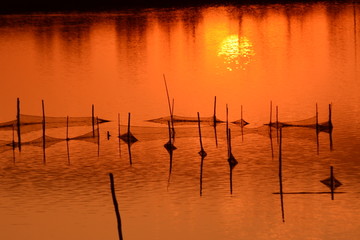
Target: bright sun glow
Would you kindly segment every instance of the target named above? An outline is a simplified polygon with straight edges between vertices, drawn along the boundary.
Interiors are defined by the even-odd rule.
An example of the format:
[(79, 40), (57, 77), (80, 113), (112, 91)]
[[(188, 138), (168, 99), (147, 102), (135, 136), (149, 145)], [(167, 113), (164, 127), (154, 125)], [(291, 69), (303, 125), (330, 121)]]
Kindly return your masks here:
[(254, 52), (253, 46), (249, 39), (245, 37), (240, 37), (237, 35), (230, 35), (222, 41), (221, 45), (218, 52), (218, 56), (222, 58), (226, 67), (230, 72), (236, 69), (240, 69), (245, 70), (246, 66), (252, 61), (252, 58), (255, 54), (255, 50)]

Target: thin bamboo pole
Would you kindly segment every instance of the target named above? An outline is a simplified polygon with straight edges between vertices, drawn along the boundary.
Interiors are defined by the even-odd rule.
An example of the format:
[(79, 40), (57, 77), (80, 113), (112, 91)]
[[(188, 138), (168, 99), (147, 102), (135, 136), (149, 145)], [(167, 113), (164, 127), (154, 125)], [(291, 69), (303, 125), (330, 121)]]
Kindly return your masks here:
[(332, 133), (333, 129), (332, 118), (332, 104), (329, 104), (329, 137), (330, 147), (330, 151), (334, 150), (333, 149)]
[(18, 144), (18, 148), (20, 153), (21, 151), (21, 134), (20, 125), (21, 127), (20, 121), (21, 123), (20, 114), (20, 100), (21, 99), (17, 98), (17, 128)]
[(278, 132), (279, 128), (279, 123), (278, 118), (279, 120), (278, 115), (278, 106), (276, 106), (276, 126), (277, 140), (278, 144), (279, 142), (279, 130)]
[(173, 140), (171, 130), (171, 124), (169, 120), (168, 123), (168, 130), (169, 140), (164, 146), (167, 150), (169, 154), (169, 176), (168, 181), (170, 181), (170, 177), (172, 172), (173, 153), (173, 151), (175, 148), (173, 144)]
[(333, 126), (332, 123), (332, 104), (329, 104), (329, 118), (328, 121), (329, 127), (331, 130)]
[(100, 155), (100, 136), (99, 121), (97, 116), (96, 118), (97, 132), (97, 138), (98, 152), (98, 158)]
[(123, 240), (122, 230), (121, 219), (118, 204), (116, 197), (115, 189), (114, 178), (112, 173), (109, 173), (110, 181), (110, 187), (113, 201), (114, 207), (115, 212), (117, 220), (117, 224), (119, 240)]
[(129, 111), (128, 116), (128, 125), (127, 140), (128, 144), (131, 144), (131, 137), (130, 126), (131, 114)]
[(279, 179), (280, 197), (281, 205), (282, 217), (282, 221), (285, 222), (284, 204), (283, 195), (283, 191), (282, 174), (282, 130), (280, 127), (279, 132)]
[(67, 153), (68, 163), (70, 166), (70, 158), (69, 143), (69, 139), (70, 141), (69, 134), (69, 116), (67, 116), (66, 131), (66, 137)]
[(229, 157), (230, 162), (229, 160), (230, 175), (229, 173), (230, 181), (230, 193), (232, 196), (233, 192), (233, 174), (232, 176), (234, 166), (232, 162), (232, 159), (230, 159), (232, 157), (231, 148), (231, 131), (232, 130), (228, 129), (228, 148), (229, 150), (228, 151)]
[(200, 121), (200, 114), (201, 113), (197, 112), (198, 122), (199, 137), (200, 143), (200, 149), (201, 147), (200, 153), (199, 151), (200, 156), (204, 157), (206, 156), (206, 152), (204, 150), (202, 140), (201, 130)]
[(270, 101), (270, 114), (269, 129), (269, 136), (270, 140), (271, 154), (273, 160), (274, 158), (274, 150), (273, 146), (272, 131), (272, 101)]
[(214, 107), (213, 122), (213, 123), (215, 127), (217, 123), (216, 116), (216, 95), (214, 98)]
[(128, 116), (128, 125), (127, 140), (128, 149), (129, 159), (130, 165), (132, 165), (132, 160), (131, 147), (132, 141), (131, 143), (131, 139), (130, 124), (131, 114), (129, 111)]
[(272, 124), (272, 101), (270, 101), (270, 119), (269, 126), (273, 125)]
[(173, 116), (174, 110), (173, 112), (174, 104), (174, 98), (173, 101), (173, 106), (171, 106), (170, 101), (170, 97), (167, 84), (165, 74), (163, 74), (163, 77), (166, 90), (168, 104), (170, 116), (170, 120), (172, 128), (172, 137), (174, 138), (175, 134), (174, 125)]
[(121, 140), (120, 125), (120, 113), (118, 113), (118, 143), (119, 153), (119, 157), (121, 157)]
[(42, 122), (43, 138), (42, 136), (43, 140), (43, 160), (45, 165), (46, 161), (46, 150), (45, 152), (46, 144), (46, 136), (45, 127), (46, 129), (45, 124), (46, 124), (45, 113), (45, 109), (44, 100), (42, 100), (42, 110), (43, 118)]
[(317, 151), (317, 155), (319, 155), (319, 150), (320, 146), (319, 143), (320, 145), (319, 140), (319, 127), (318, 112), (318, 105), (316, 102), (316, 135)]
[(217, 127), (216, 112), (216, 95), (214, 98), (214, 114), (213, 118), (215, 119), (213, 119), (214, 123), (213, 121), (214, 127), (214, 132), (216, 147), (218, 147), (217, 131), (216, 127)]
[(226, 103), (226, 136), (228, 151), (228, 157), (230, 157), (230, 153), (229, 138), (229, 128), (228, 124), (229, 126), (228, 121), (228, 106)]
[(95, 113), (94, 104), (92, 104), (92, 125), (93, 137), (95, 137)]
[(241, 126), (240, 124), (241, 128), (241, 131), (242, 141), (244, 141), (244, 126), (243, 121), (244, 123), (243, 116), (243, 107), (241, 104), (241, 117), (240, 122)]

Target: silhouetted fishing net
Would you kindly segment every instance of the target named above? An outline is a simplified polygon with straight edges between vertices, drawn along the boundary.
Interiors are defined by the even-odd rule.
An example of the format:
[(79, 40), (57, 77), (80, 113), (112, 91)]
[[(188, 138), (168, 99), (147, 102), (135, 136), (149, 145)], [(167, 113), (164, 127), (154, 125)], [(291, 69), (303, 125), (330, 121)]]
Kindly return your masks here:
[[(290, 127), (297, 127), (312, 128), (316, 129), (317, 127), (319, 131), (327, 131), (332, 127), (329, 121), (324, 122), (320, 123), (317, 123), (316, 118), (317, 117), (312, 117), (307, 119), (294, 121), (282, 122), (272, 122), (271, 125), (271, 127), (277, 128)], [(269, 126), (270, 124), (264, 124)]]
[(230, 123), (236, 124), (241, 126), (245, 126), (249, 124), (248, 122), (243, 119), (238, 119), (240, 120), (237, 120)]
[[(193, 125), (198, 123), (198, 118), (196, 117), (190, 117), (178, 116), (174, 115), (172, 119), (174, 125)], [(149, 120), (146, 121), (151, 122), (163, 124), (168, 124), (168, 122), (171, 122), (171, 117), (169, 116), (165, 116), (167, 117), (163, 117)], [(211, 125), (215, 124), (214, 123), (214, 117), (212, 116), (210, 117), (201, 117), (199, 122)], [(222, 121), (216, 118), (216, 123), (222, 123), (225, 121)]]
[[(26, 133), (34, 131), (37, 131), (42, 129), (43, 120), (43, 116), (28, 115), (20, 114), (20, 127), (21, 133)], [(67, 117), (45, 117), (45, 123), (46, 129), (55, 128), (63, 128), (67, 126)], [(69, 117), (68, 125), (69, 127), (88, 126), (92, 126), (94, 118), (90, 117)], [(0, 123), (0, 130), (13, 130), (13, 128), (17, 131), (17, 120), (13, 120), (6, 122)], [(98, 124), (104, 123), (110, 121), (103, 119), (98, 119)], [(96, 119), (95, 122), (96, 125)]]
[[(21, 142), (22, 146), (26, 146), (27, 145), (39, 147), (44, 147), (43, 142), (43, 137), (40, 137), (33, 140), (25, 142)], [(45, 148), (49, 147), (55, 144), (60, 142), (65, 141), (65, 139), (57, 138), (52, 137), (45, 135)]]
[(96, 128), (95, 131), (90, 131), (90, 132), (74, 137), (68, 139), (70, 140), (78, 140), (94, 143), (98, 143), (99, 139), (99, 132)]

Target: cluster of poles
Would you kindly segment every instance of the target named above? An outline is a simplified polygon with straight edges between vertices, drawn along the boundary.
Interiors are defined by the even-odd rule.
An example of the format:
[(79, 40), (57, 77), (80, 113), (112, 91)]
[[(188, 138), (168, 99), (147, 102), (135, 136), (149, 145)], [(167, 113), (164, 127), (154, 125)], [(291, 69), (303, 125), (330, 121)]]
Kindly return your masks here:
[[(269, 135), (272, 140), (272, 128), (276, 129), (279, 151), (279, 160), (279, 192), (273, 194), (279, 194), (280, 198), (282, 218), (282, 221), (285, 222), (284, 198), (284, 194), (331, 194), (331, 199), (334, 200), (335, 189), (343, 184), (334, 177), (334, 170), (333, 166), (330, 166), (330, 177), (323, 180), (321, 182), (330, 188), (330, 192), (283, 192), (283, 182), (282, 165), (283, 161), (282, 156), (282, 128), (291, 126), (287, 124), (279, 122), (278, 117), (278, 108), (276, 105), (276, 121), (272, 122), (272, 103), (270, 103), (270, 108)], [(168, 142), (164, 144), (164, 148), (168, 151), (170, 157), (169, 178), (169, 182), (171, 176), (173, 156), (173, 151), (177, 149), (175, 145), (174, 109), (174, 99), (171, 103), (165, 77), (164, 79), (168, 101), (170, 117), (170, 121), (167, 122), (168, 128), (168, 133), (169, 137)], [(231, 129), (229, 128), (228, 113), (228, 107), (226, 104), (226, 125), (227, 159), (229, 165), (230, 187), (230, 194), (233, 194), (233, 170), (238, 163), (232, 152), (231, 135)], [(314, 127), (316, 131), (317, 141), (317, 149), (319, 154), (319, 144), (318, 135), (320, 131), (328, 131), (330, 135), (330, 148), (332, 151), (332, 140), (331, 135), (333, 127), (331, 117), (331, 113), (332, 107), (330, 103), (329, 108), (329, 121), (325, 124), (320, 124), (318, 120), (318, 109), (316, 103), (316, 122)], [(200, 166), (200, 196), (202, 196), (202, 180), (204, 160), (207, 155), (202, 142), (201, 122), (200, 113), (197, 111), (197, 119), (200, 149), (198, 153), (201, 159)], [(110, 172), (110, 182), (114, 205), (118, 226), (119, 239), (123, 240), (120, 215), (115, 193), (113, 174)], [(128, 131), (127, 135), (122, 135), (127, 142), (129, 147), (130, 165), (131, 163), (131, 157), (130, 144), (136, 141), (131, 139), (137, 139), (130, 133), (130, 112), (129, 114)], [(213, 125), (215, 130), (216, 147), (217, 143), (216, 126), (219, 121), (216, 117), (216, 98), (215, 96), (214, 105)], [(243, 134), (244, 125), (249, 124), (243, 119), (242, 108), (241, 106), (241, 118), (239, 122)], [(271, 143), (272, 153), (272, 157), (274, 157), (273, 152), (273, 146)], [(344, 192), (336, 192), (340, 194)]]
[[(273, 194), (279, 194), (280, 198), (283, 222), (285, 221), (284, 200), (284, 194), (329, 194), (329, 192), (283, 192), (282, 155), (282, 129), (290, 126), (278, 120), (278, 108), (276, 105), (276, 121), (272, 122), (272, 103), (270, 103), (270, 120), (268, 125), (270, 138), (272, 138), (272, 128), (276, 129), (279, 148), (279, 192)], [(170, 121), (167, 122), (169, 139), (164, 145), (170, 156), (169, 181), (172, 169), (173, 151), (177, 149), (175, 146), (174, 107), (174, 99), (171, 104), (165, 77), (164, 75), (164, 79), (168, 101), (170, 116)], [(232, 152), (231, 131), (228, 118), (228, 107), (226, 104), (226, 131), (227, 153), (227, 159), (229, 166), (230, 194), (233, 194), (233, 170), (238, 163)], [(119, 154), (121, 154), (120, 139), (128, 144), (129, 159), (131, 165), (132, 163), (131, 151), (130, 146), (139, 140), (130, 132), (130, 124), (131, 114), (128, 112), (128, 124), (127, 133), (121, 134), (120, 130), (120, 114), (118, 114), (118, 126)], [(201, 159), (200, 166), (200, 196), (202, 196), (202, 180), (204, 159), (206, 158), (207, 154), (204, 148), (202, 140), (201, 123), (200, 113), (197, 111), (197, 119), (200, 148), (199, 154)], [(331, 132), (333, 127), (331, 117), (331, 103), (329, 106), (329, 119), (326, 125), (320, 124), (318, 120), (318, 110), (316, 105), (316, 121), (315, 126), (317, 137), (317, 145), (319, 150), (318, 133), (327, 129), (330, 135), (330, 146), (332, 150)], [(18, 148), (21, 152), (21, 125), (20, 102), (19, 97), (17, 100), (17, 109), (16, 126), (18, 142), (15, 142), (15, 127), (13, 124), (13, 149)], [(119, 239), (123, 240), (121, 225), (121, 220), (118, 205), (116, 198), (114, 180), (113, 174), (109, 172), (111, 190), (113, 199), (114, 206), (118, 224)], [(334, 200), (335, 189), (342, 184), (334, 176), (333, 165), (330, 168), (330, 177), (321, 181), (330, 188), (331, 199)], [(43, 158), (44, 163), (46, 163), (46, 155), (45, 151), (46, 145), (46, 121), (44, 100), (42, 100), (42, 136)], [(92, 138), (97, 137), (98, 147), (100, 144), (99, 121), (94, 112), (94, 105), (92, 105)], [(214, 102), (214, 107), (213, 124), (215, 131), (216, 146), (218, 145), (217, 140), (216, 126), (220, 122), (216, 117), (216, 96)], [(68, 154), (68, 158), (70, 162), (68, 142), (72, 139), (69, 136), (69, 117), (67, 117), (66, 130), (66, 138)], [(241, 118), (239, 122), (243, 136), (244, 126), (248, 124), (243, 118), (242, 105), (241, 107)], [(272, 155), (273, 157), (273, 146), (271, 140)], [(107, 132), (108, 140), (111, 133)]]

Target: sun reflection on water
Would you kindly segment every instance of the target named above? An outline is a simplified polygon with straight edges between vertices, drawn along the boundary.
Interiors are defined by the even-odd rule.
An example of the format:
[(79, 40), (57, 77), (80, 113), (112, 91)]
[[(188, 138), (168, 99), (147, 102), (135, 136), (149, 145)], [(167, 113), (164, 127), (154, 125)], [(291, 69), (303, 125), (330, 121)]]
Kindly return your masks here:
[(222, 41), (221, 45), (218, 52), (218, 57), (222, 58), (227, 70), (232, 71), (238, 69), (245, 70), (247, 65), (253, 60), (252, 57), (256, 54), (253, 48), (253, 44), (251, 42), (247, 37), (243, 36), (239, 37), (238, 35), (230, 35)]

